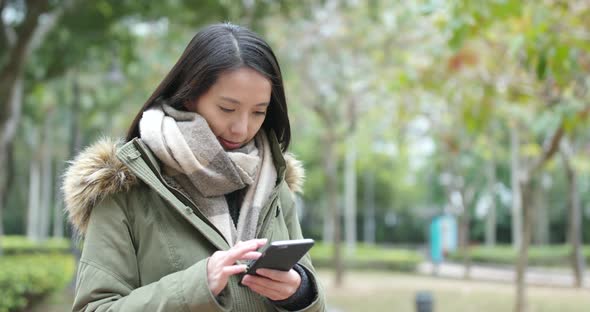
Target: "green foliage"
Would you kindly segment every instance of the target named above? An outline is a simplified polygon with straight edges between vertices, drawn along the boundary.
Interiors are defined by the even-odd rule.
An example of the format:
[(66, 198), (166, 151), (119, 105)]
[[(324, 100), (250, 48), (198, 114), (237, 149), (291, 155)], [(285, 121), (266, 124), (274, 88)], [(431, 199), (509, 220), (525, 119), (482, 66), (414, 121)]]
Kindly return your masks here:
[[(422, 260), (422, 256), (418, 252), (410, 250), (388, 248), (377, 246), (362, 244), (358, 244), (354, 253), (350, 256), (345, 247), (342, 249), (342, 253), (345, 266), (349, 268), (360, 269), (381, 269), (394, 271), (413, 272)], [(332, 267), (333, 263), (332, 255), (334, 247), (330, 244), (316, 243), (310, 252), (311, 257), (315, 267)]]
[[(534, 266), (560, 266), (565, 267), (571, 265), (570, 257), (571, 253), (571, 246), (567, 245), (552, 245), (550, 246), (534, 246), (530, 247), (528, 257), (528, 264)], [(505, 246), (489, 247), (481, 246), (469, 248), (469, 257), (475, 262), (497, 264), (514, 265), (518, 257), (517, 252), (513, 247), (504, 245)], [(454, 252), (449, 255), (449, 259), (456, 261), (462, 261), (463, 257), (462, 252)], [(585, 246), (583, 252), (586, 262), (590, 261), (590, 246)]]
[(500, 21), (504, 21), (510, 18), (521, 14), (523, 10), (523, 2), (519, 0), (456, 0), (450, 1), (451, 7), (451, 14), (452, 18), (447, 26), (451, 33), (450, 46), (455, 49), (460, 47), (465, 41), (471, 37), (477, 36), (482, 34), (490, 24)]
[(10, 235), (8, 236), (3, 236), (0, 242), (4, 254), (9, 255), (25, 254), (48, 253), (68, 253), (70, 250), (70, 241), (67, 239), (51, 238), (42, 242), (35, 242), (30, 240), (23, 236)]
[(24, 310), (51, 293), (62, 289), (71, 281), (75, 268), (75, 261), (71, 255), (53, 254), (48, 255), (29, 255), (5, 256), (0, 258), (0, 299), (0, 312), (17, 312)]
[[(377, 242), (423, 243), (429, 215), (449, 207), (449, 187), (441, 183), (442, 174), (450, 174), (476, 194), (470, 209), (487, 190), (486, 166), (493, 160), (499, 186), (510, 189), (510, 129), (516, 127), (520, 130), (522, 164), (541, 155), (544, 140), (562, 124), (577, 149), (573, 161), (582, 181), (587, 181), (590, 165), (584, 153), (588, 135), (588, 116), (579, 113), (586, 109), (590, 43), (585, 36), (590, 9), (557, 2), (506, 0), (395, 1), (345, 2), (334, 5), (324, 1), (191, 1), (185, 0), (149, 2), (101, 0), (76, 2), (27, 63), (23, 114), (13, 148), (9, 187), (3, 218), (6, 233), (23, 233), (31, 158), (41, 154), (29, 143), (44, 121), (50, 118), (54, 133), (43, 134), (41, 140), (51, 142), (55, 161), (63, 164), (76, 147), (71, 145), (76, 130), (84, 146), (100, 135), (121, 136), (141, 106), (174, 63), (194, 33), (204, 23), (226, 20), (250, 26), (264, 35), (276, 52), (284, 75), (293, 137), (291, 149), (305, 164), (307, 178), (304, 197), (306, 205), (304, 229), (320, 237), (327, 204), (326, 179), (323, 157), (327, 128), (332, 127), (337, 154), (332, 161), (337, 165), (339, 199), (343, 188), (343, 158), (348, 149), (342, 138), (351, 125), (349, 103), (355, 102), (358, 228), (362, 230), (362, 218), (365, 212), (365, 175), (370, 175), (373, 181)], [(563, 242), (567, 225), (564, 211), (566, 190), (558, 161), (553, 161), (558, 168), (550, 173), (552, 187), (542, 196), (549, 204), (552, 242)], [(510, 242), (510, 202), (498, 203), (498, 241)], [(472, 216), (472, 237), (482, 240), (484, 225), (481, 216)], [(580, 185), (580, 195), (584, 208), (590, 200), (590, 186)], [(113, 69), (118, 69), (124, 77), (120, 82), (108, 80)], [(400, 220), (393, 228), (384, 222), (389, 212)], [(44, 246), (21, 248), (14, 253), (39, 251)], [(420, 152), (429, 142), (434, 146), (430, 152)], [(424, 128), (415, 128), (416, 119), (423, 121)], [(73, 90), (73, 83), (80, 85), (78, 97)], [(590, 230), (585, 227), (585, 241), (590, 240)], [(75, 102), (81, 104), (77, 112), (72, 111)], [(325, 117), (312, 108), (322, 107)]]

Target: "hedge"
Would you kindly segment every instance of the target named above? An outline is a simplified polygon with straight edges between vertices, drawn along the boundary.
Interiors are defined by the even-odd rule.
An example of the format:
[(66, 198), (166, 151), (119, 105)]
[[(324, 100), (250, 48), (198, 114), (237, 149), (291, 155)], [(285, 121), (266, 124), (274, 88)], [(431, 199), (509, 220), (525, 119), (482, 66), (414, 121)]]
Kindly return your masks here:
[(70, 253), (70, 242), (68, 239), (56, 238), (51, 238), (41, 242), (35, 242), (28, 239), (24, 236), (3, 236), (0, 240), (0, 246), (2, 246), (3, 255), (29, 254), (40, 253)]
[[(552, 245), (548, 246), (530, 246), (528, 254), (528, 264), (532, 266), (569, 266), (571, 262), (570, 260), (571, 246), (567, 245)], [(483, 263), (488, 263), (506, 265), (513, 265), (517, 262), (518, 255), (517, 251), (511, 246), (507, 245), (499, 245), (501, 246), (489, 247), (481, 246), (471, 247), (469, 251), (469, 255), (472, 262)], [(449, 253), (448, 259), (452, 261), (462, 261), (463, 257), (460, 251)], [(590, 261), (590, 246), (584, 246), (583, 253), (587, 263)]]
[[(422, 260), (422, 256), (418, 252), (410, 250), (389, 248), (363, 244), (358, 244), (354, 253), (350, 256), (343, 243), (342, 254), (342, 258), (346, 268), (363, 270), (366, 269), (373, 269), (397, 271), (408, 272), (413, 272)], [(333, 251), (333, 246), (329, 244), (316, 243), (310, 251), (311, 258), (315, 267), (320, 267), (333, 268), (333, 261), (332, 257)]]
[(34, 304), (53, 292), (63, 289), (72, 280), (75, 269), (75, 262), (73, 256), (62, 254), (38, 254), (34, 255), (17, 255), (0, 257), (0, 312), (17, 312), (24, 311)]

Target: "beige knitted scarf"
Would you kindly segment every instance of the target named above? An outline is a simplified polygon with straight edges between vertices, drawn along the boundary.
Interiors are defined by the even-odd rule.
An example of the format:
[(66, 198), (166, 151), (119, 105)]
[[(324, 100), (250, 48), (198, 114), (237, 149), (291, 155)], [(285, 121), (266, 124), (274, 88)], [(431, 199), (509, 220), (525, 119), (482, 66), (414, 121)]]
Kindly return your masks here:
[[(177, 110), (164, 103), (143, 112), (139, 125), (141, 138), (163, 164), (163, 172), (169, 182), (181, 187), (182, 191), (192, 199), (199, 209), (219, 230), (231, 247), (237, 242), (255, 238), (255, 232), (260, 211), (275, 186), (277, 175), (272, 159), (270, 145), (265, 133), (262, 129), (252, 141), (240, 149), (225, 151), (212, 132), (205, 119), (197, 113)], [(232, 221), (225, 195), (246, 187), (247, 189), (240, 211), (237, 227)]]

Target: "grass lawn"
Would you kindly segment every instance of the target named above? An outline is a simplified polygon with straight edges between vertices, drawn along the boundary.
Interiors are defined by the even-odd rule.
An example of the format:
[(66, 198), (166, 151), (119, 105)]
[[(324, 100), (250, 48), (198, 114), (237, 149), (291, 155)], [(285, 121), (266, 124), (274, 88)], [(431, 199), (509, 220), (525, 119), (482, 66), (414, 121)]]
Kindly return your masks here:
[[(454, 280), (381, 271), (348, 272), (345, 276), (344, 285), (338, 289), (333, 287), (333, 272), (321, 269), (319, 273), (322, 283), (326, 289), (330, 311), (348, 312), (357, 311), (367, 312), (378, 311), (415, 312), (414, 300), (416, 292), (422, 290), (432, 291), (435, 303), (434, 312), (483, 312), (512, 311), (515, 287), (508, 284), (473, 281)], [(581, 290), (565, 288), (528, 287), (528, 295), (530, 307), (529, 312), (579, 312), (590, 311), (590, 289)], [(55, 312), (70, 311), (72, 298), (70, 291), (66, 289), (61, 293), (56, 294), (47, 300), (45, 304), (37, 307), (32, 312)]]
[[(343, 286), (339, 288), (333, 287), (333, 275), (331, 271), (319, 270), (320, 278), (327, 292), (329, 306), (331, 310), (344, 312), (355, 311), (392, 311), (411, 312), (415, 311), (415, 295), (417, 291), (426, 290), (431, 291), (435, 302), (433, 311), (440, 312), (451, 311), (455, 312), (468, 311), (486, 312), (507, 311), (513, 311), (515, 287), (509, 284), (493, 283), (474, 281), (453, 280), (388, 272), (350, 272), (345, 275)], [(580, 290), (569, 288), (528, 287), (529, 312), (577, 312), (590, 311), (590, 293), (588, 289)]]

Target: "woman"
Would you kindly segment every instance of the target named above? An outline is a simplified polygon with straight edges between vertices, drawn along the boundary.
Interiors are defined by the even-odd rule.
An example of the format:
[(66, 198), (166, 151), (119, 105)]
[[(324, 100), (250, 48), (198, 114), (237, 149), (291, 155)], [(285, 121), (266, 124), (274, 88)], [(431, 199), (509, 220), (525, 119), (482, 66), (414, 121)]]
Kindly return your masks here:
[(86, 149), (75, 159), (65, 175), (64, 190), (69, 220), (85, 238), (79, 267), (73, 311), (325, 311), (324, 297), (308, 254), (291, 271), (258, 270), (256, 275), (244, 275), (246, 267), (243, 262), (260, 257), (258, 249), (269, 241), (302, 238), (294, 203), (293, 192), (300, 191), (303, 175), (300, 163), (285, 153), (290, 143), (290, 128), (280, 68), (272, 50), (264, 40), (245, 28), (229, 24), (217, 24), (205, 28), (195, 35), (180, 58), (132, 122), (125, 144), (117, 144), (105, 139)]

